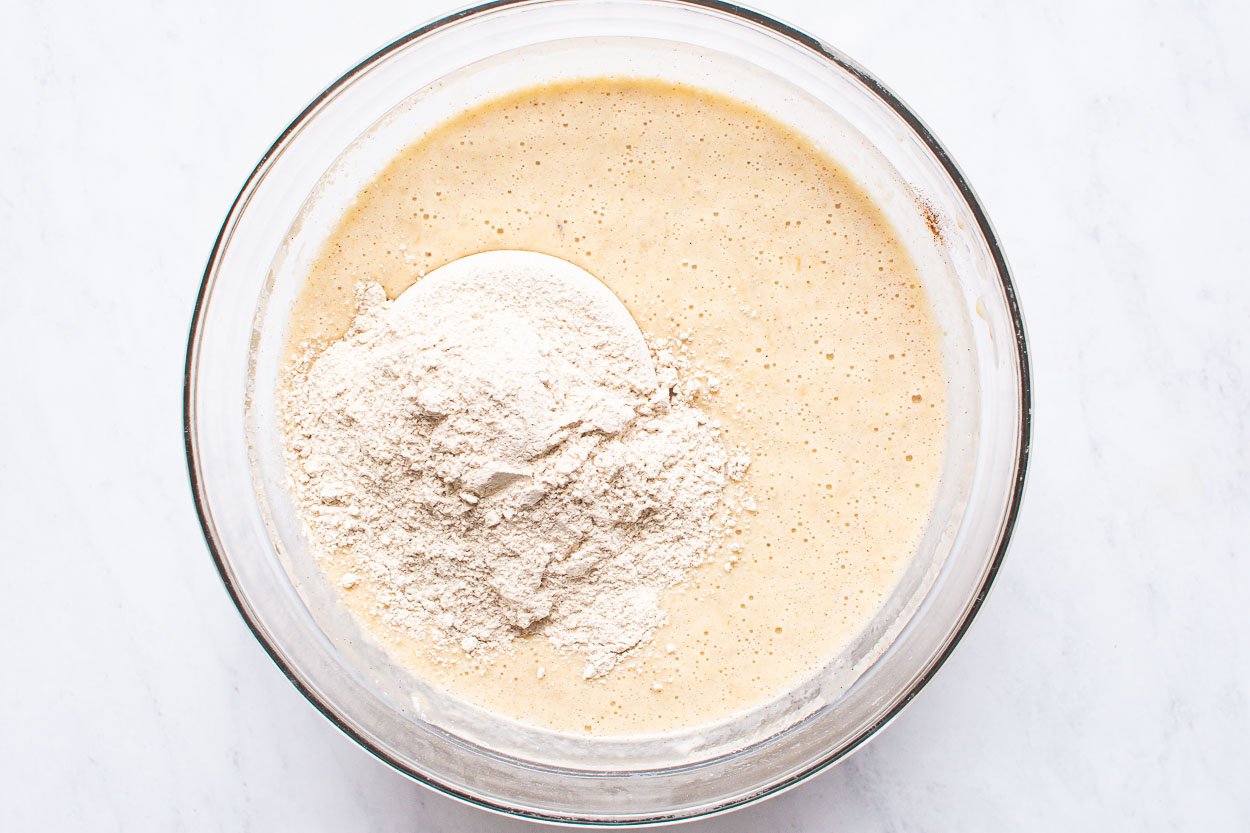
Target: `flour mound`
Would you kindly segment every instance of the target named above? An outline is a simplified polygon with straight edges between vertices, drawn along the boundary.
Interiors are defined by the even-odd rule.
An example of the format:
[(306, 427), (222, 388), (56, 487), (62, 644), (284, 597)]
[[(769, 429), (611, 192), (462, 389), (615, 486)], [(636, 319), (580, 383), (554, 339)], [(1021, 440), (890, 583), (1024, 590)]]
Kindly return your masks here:
[(725, 449), (718, 426), (697, 404), (705, 386), (683, 384), (676, 352), (660, 347), (651, 352), (615, 296), (589, 291), (561, 269), (576, 266), (539, 255), (492, 253), (464, 259), (435, 272), (391, 303), (376, 284), (361, 287), (357, 320), (344, 338), (319, 353), (283, 390), (285, 448), (296, 507), (319, 554), (367, 581), (383, 621), (420, 639), (433, 637), (471, 653), (503, 646), (520, 634), (539, 633), (558, 647), (583, 654), (587, 678), (608, 672), (621, 656), (647, 641), (664, 619), (660, 595), (711, 554), (733, 521), (725, 493), (747, 464), (745, 455)]

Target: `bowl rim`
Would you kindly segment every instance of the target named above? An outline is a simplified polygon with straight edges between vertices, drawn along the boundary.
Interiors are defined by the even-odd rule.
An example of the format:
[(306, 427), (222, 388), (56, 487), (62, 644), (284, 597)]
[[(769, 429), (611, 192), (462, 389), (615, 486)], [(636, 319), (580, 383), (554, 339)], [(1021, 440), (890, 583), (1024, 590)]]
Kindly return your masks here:
[(505, 7), (533, 5), (545, 0), (492, 0), (453, 11), (413, 29), (360, 60), (317, 95), (282, 131), (254, 166), (230, 206), (212, 245), (193, 309), (185, 359), (183, 385), (183, 435), (191, 491), (202, 534), (223, 585), (251, 633), (286, 678), (333, 726), (377, 759), (403, 775), (452, 799), (500, 815), (566, 826), (625, 827), (672, 823), (720, 815), (780, 794), (840, 762), (865, 745), (902, 712), (937, 673), (962, 640), (987, 597), (1004, 560), (1017, 523), (1026, 482), (1032, 435), (1032, 374), (1025, 325), (1011, 271), (997, 235), (977, 195), (956, 162), (923, 121), (882, 82), (842, 52), (818, 38), (756, 10), (722, 0), (662, 0), (670, 4), (731, 15), (767, 29), (804, 48), (852, 76), (898, 116), (935, 157), (971, 213), (991, 255), (1011, 321), (1018, 370), (1019, 398), (1015, 471), (996, 547), (979, 588), (943, 649), (888, 712), (824, 758), (778, 782), (731, 801), (686, 815), (620, 820), (552, 816), (488, 801), (442, 782), (399, 761), (352, 729), (298, 676), (264, 635), (230, 576), (223, 548), (216, 539), (199, 470), (196, 445), (195, 386), (199, 343), (216, 270), (233, 227), (271, 159), (285, 146), (292, 135), (321, 104), (375, 63), (417, 39), (456, 22)]

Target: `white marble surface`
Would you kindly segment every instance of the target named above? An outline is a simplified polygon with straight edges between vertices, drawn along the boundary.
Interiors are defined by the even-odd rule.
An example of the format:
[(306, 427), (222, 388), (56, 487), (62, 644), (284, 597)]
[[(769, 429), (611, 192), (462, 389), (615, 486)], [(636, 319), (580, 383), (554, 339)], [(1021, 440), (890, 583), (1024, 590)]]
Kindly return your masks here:
[[(1037, 403), (1034, 469), (1015, 545), (995, 591), (955, 657), (899, 720), (851, 761), (781, 797), (687, 831), (1250, 830), (1250, 340), (1250, 236), (1245, 227), (1250, 188), (1250, 8), (1239, 2), (842, 3), (760, 0), (760, 6), (837, 44), (888, 82), (943, 138), (984, 198), (1013, 262), (1034, 345)], [(442, 0), (370, 2), (58, 3), (7, 0), (0, 29), (0, 468), (0, 830), (134, 830), (469, 831), (538, 829), (489, 816), (419, 788), (375, 761), (326, 723), (272, 666), (229, 602), (206, 553), (189, 496), (179, 427), (184, 340), (203, 262), (224, 212), (253, 163), (302, 104), (359, 57), (449, 6)]]

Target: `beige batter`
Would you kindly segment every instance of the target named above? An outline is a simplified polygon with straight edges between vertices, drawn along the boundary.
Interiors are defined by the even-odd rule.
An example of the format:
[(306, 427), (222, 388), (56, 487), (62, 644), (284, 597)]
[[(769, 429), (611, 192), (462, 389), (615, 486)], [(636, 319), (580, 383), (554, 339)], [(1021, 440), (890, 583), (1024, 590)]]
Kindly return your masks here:
[[(500, 248), (545, 252), (573, 262), (605, 281), (652, 337), (682, 337), (693, 362), (725, 380), (705, 406), (725, 426), (727, 442), (748, 446), (753, 456), (747, 483), (759, 505), (730, 543), (738, 555), (701, 566), (665, 599), (670, 618), (652, 644), (599, 680), (584, 681), (579, 657), (558, 655), (543, 639), (519, 638), (514, 649), (486, 659), (439, 652), (378, 622), (367, 582), (343, 592), (349, 604), (387, 649), (419, 675), (464, 698), (518, 720), (569, 732), (609, 735), (665, 731), (717, 720), (778, 695), (836, 654), (873, 615), (901, 574), (923, 530), (936, 491), (946, 428), (940, 332), (913, 265), (882, 214), (836, 164), (797, 134), (752, 108), (703, 91), (648, 80), (590, 79), (537, 88), (485, 104), (446, 123), (398, 156), (362, 193), (330, 236), (292, 313), (292, 355), (342, 335), (353, 315), (353, 290), (358, 280), (376, 279), (393, 299), (426, 272), (468, 254)], [(333, 580), (343, 568), (330, 555), (322, 563)]]

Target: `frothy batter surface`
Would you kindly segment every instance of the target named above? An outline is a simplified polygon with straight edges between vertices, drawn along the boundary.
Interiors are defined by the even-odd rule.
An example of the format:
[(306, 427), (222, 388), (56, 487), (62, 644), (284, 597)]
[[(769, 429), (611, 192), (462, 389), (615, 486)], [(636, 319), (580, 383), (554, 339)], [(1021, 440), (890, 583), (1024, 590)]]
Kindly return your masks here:
[[(526, 722), (577, 733), (612, 734), (665, 731), (716, 720), (778, 695), (836, 655), (870, 619), (900, 577), (923, 531), (936, 490), (946, 427), (941, 336), (915, 268), (879, 210), (836, 164), (799, 135), (750, 107), (702, 91), (652, 81), (592, 79), (525, 91), (478, 107), (441, 126), (398, 156), (362, 193), (330, 236), (292, 313), (292, 361), (305, 343), (326, 344), (343, 334), (352, 319), (356, 283), (377, 280), (392, 299), (428, 271), (465, 255), (499, 248), (555, 254), (592, 272), (615, 292), (649, 336), (682, 339), (692, 362), (721, 380), (704, 407), (723, 424), (727, 440), (752, 449), (748, 485), (759, 507), (728, 544), (733, 555), (698, 568), (664, 600), (670, 617), (650, 646), (600, 679), (583, 680), (581, 663), (539, 639), (518, 639), (513, 650), (484, 660), (440, 650), (382, 624), (367, 581), (344, 591), (346, 601), (389, 652), (419, 675), (472, 702)], [(344, 570), (334, 553), (321, 560), (332, 581)]]

